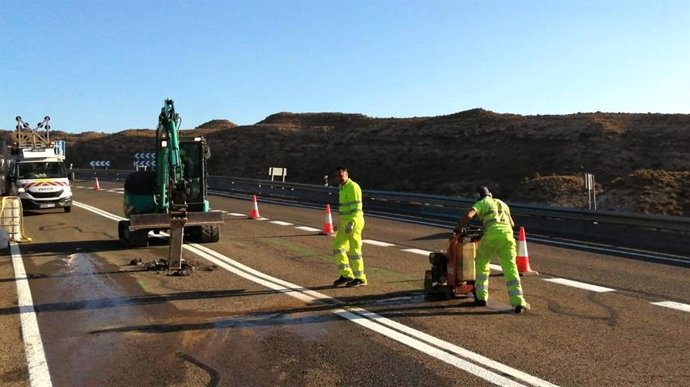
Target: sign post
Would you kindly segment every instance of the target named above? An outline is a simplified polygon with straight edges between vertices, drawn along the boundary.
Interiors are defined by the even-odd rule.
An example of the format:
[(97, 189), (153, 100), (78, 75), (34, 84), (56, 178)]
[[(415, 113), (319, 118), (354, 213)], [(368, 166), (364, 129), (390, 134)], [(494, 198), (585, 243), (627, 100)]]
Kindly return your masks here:
[(596, 210), (596, 193), (594, 175), (589, 173), (584, 173), (584, 184), (587, 191), (588, 197), (588, 203), (590, 211), (594, 207), (593, 209)]

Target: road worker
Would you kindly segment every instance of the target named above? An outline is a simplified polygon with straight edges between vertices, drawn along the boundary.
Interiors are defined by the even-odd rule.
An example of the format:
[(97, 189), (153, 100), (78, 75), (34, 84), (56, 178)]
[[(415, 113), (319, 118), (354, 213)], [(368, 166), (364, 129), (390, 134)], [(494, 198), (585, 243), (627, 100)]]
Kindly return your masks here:
[(364, 270), (364, 264), (362, 254), (362, 232), (365, 224), (363, 212), (362, 193), (360, 186), (350, 178), (346, 167), (336, 167), (335, 172), (339, 185), (339, 223), (333, 245), (333, 252), (341, 276), (333, 282), (334, 287), (345, 285), (349, 287), (367, 286), (367, 280)]
[(465, 229), (472, 218), (477, 215), (482, 222), (484, 232), (477, 249), (475, 261), (476, 267), (475, 298), (474, 305), (479, 306), (486, 306), (489, 294), (488, 289), (490, 270), (489, 265), (491, 258), (498, 257), (504, 276), (511, 304), (514, 308), (515, 313), (522, 313), (530, 308), (524, 298), (516, 262), (516, 244), (513, 232), (514, 223), (508, 205), (502, 201), (493, 197), (488, 188), (482, 186), (477, 189), (477, 200), (465, 215), (458, 223), (458, 229)]

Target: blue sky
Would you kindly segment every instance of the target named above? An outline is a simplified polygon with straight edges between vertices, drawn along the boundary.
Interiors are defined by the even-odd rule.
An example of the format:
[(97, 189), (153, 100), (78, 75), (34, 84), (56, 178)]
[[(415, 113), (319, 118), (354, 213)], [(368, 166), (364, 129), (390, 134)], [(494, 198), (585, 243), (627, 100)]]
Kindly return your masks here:
[(0, 129), (14, 129), (17, 114), (33, 127), (46, 115), (51, 116), (52, 129), (78, 133), (87, 131), (114, 132), (134, 128), (154, 128), (165, 97), (174, 99), (185, 130), (215, 119), (228, 119), (240, 125), (253, 124), (278, 111), (360, 113), (373, 117), (412, 117), (444, 115), (479, 107), (497, 112), (529, 115), (592, 112), (690, 113), (690, 0), (453, 0), (280, 0), (208, 1), (108, 0), (54, 1), (1, 0), (0, 5)]

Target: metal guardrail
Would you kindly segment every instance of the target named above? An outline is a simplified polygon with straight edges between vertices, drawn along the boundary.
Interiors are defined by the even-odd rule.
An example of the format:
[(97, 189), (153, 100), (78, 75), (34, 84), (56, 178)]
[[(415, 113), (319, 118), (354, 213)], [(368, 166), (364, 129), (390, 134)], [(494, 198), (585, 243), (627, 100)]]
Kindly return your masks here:
[[(508, 202), (517, 225), (523, 226), (532, 234), (581, 240), (591, 242), (622, 245), (635, 248), (654, 249), (674, 254), (690, 255), (690, 218), (640, 214), (623, 212), (582, 210), (541, 205)], [(435, 195), (372, 190), (363, 189), (364, 205), (366, 214), (381, 214), (442, 224), (452, 227), (471, 206), (474, 200), (464, 198)], [(337, 187), (220, 176), (209, 176), (209, 189), (226, 192), (241, 197), (255, 195), (281, 202), (306, 204), (321, 207), (327, 203), (338, 204)], [(131, 171), (117, 170), (75, 170), (75, 176), (79, 179), (98, 177), (107, 180), (124, 180)]]

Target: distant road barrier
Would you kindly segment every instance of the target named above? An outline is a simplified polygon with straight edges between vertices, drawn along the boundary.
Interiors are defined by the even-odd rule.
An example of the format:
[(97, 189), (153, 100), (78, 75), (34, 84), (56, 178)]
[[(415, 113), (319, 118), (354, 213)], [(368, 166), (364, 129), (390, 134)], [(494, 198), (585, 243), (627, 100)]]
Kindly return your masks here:
[[(518, 226), (524, 226), (528, 233), (547, 237), (570, 238), (575, 240), (652, 250), (690, 257), (690, 218), (669, 216), (650, 215), (622, 212), (565, 208), (550, 206), (509, 202), (513, 216)], [(453, 227), (474, 201), (470, 199), (437, 195), (370, 190), (363, 189), (365, 214), (390, 217), (401, 220), (420, 221)], [(337, 187), (254, 179), (218, 176), (209, 176), (209, 190), (222, 192), (227, 196), (248, 199), (255, 193), (261, 200), (293, 205), (297, 204), (322, 209), (326, 203), (338, 206)], [(133, 170), (100, 170), (95, 172), (100, 180), (124, 180)], [(94, 171), (85, 169), (74, 169), (77, 179), (93, 179)]]

